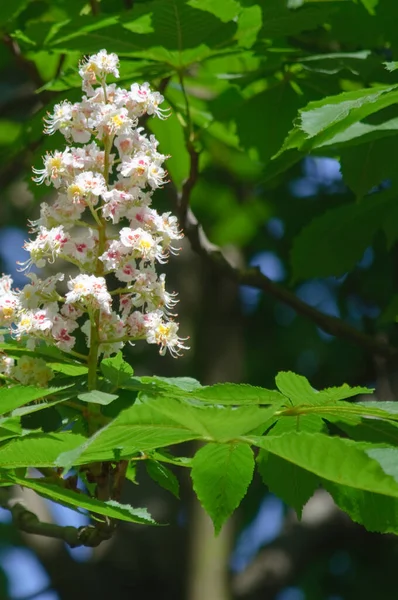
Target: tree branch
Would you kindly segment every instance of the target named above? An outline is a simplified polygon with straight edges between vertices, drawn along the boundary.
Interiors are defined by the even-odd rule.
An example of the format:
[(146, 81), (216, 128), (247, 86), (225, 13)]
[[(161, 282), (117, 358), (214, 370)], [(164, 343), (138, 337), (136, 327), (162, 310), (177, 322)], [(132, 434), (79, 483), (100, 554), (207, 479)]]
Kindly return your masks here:
[(27, 533), (39, 535), (62, 540), (72, 548), (80, 546), (95, 547), (99, 545), (102, 541), (108, 540), (112, 537), (114, 530), (113, 524), (107, 528), (103, 527), (99, 528), (94, 525), (85, 526), (78, 528), (71, 526), (67, 526), (63, 527), (56, 524), (43, 522), (32, 512), (23, 505), (21, 501), (9, 499), (2, 491), (0, 502), (0, 506), (10, 511), (12, 515), (13, 521), (17, 528)]
[(41, 87), (43, 85), (43, 81), (41, 76), (34, 62), (26, 58), (21, 52), (19, 45), (10, 35), (6, 33), (3, 37), (3, 42), (9, 49), (14, 57), (17, 64), (23, 70), (27, 72), (30, 77), (37, 87)]
[(173, 185), (171, 189), (181, 225), (190, 243), (193, 250), (214, 267), (242, 285), (253, 287), (262, 291), (294, 309), (297, 313), (309, 319), (324, 331), (361, 347), (373, 354), (390, 358), (398, 356), (398, 348), (392, 346), (385, 341), (363, 333), (340, 319), (323, 313), (300, 299), (291, 291), (272, 281), (257, 268), (247, 268), (241, 269), (234, 266), (228, 261), (220, 248), (209, 241), (202, 227), (189, 207), (190, 195), (198, 177), (198, 155), (193, 146), (192, 142), (188, 142), (188, 150), (190, 157), (190, 174), (183, 184), (181, 193)]

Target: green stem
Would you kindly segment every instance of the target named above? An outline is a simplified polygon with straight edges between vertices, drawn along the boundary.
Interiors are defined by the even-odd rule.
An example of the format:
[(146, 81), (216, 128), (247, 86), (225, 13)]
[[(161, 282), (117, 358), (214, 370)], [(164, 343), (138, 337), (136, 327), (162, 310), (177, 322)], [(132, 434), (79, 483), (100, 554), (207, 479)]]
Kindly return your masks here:
[(90, 335), (90, 350), (88, 358), (88, 388), (90, 391), (96, 389), (97, 377), (97, 371), (98, 351), (99, 347), (98, 330), (98, 317), (90, 317), (91, 322)]
[[(90, 350), (88, 358), (88, 390), (96, 389), (97, 381), (97, 367), (100, 342), (99, 337), (99, 330), (100, 312), (98, 309), (94, 314), (90, 314), (91, 327), (90, 328)], [(103, 262), (99, 258), (105, 250), (107, 238), (106, 235), (106, 221), (101, 215), (95, 213), (95, 219), (98, 225), (99, 242), (98, 243), (98, 252), (94, 274), (98, 277), (103, 276), (104, 272), (104, 267)], [(109, 178), (109, 164), (110, 152), (113, 140), (111, 136), (104, 139), (104, 170), (103, 174), (106, 184), (108, 184)], [(106, 88), (104, 85), (104, 93), (106, 93)]]

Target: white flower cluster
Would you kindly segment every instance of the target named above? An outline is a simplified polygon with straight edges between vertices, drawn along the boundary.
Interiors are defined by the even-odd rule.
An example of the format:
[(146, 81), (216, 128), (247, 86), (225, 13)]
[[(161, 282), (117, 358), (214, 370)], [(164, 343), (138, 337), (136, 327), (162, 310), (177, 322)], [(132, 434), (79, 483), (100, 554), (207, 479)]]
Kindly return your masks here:
[[(153, 191), (164, 184), (167, 174), (162, 165), (167, 157), (158, 152), (158, 143), (153, 135), (148, 137), (138, 125), (138, 118), (146, 114), (164, 118), (164, 112), (159, 107), (164, 98), (157, 92), (152, 92), (148, 84), (133, 84), (129, 91), (105, 82), (108, 74), (119, 77), (117, 56), (103, 50), (81, 63), (79, 71), (82, 78), (84, 95), (81, 102), (73, 103), (65, 101), (55, 105), (53, 113), (46, 118), (46, 133), (62, 132), (68, 143), (82, 143), (79, 147), (69, 145), (62, 151), (56, 151), (45, 156), (43, 169), (34, 169), (36, 182), (54, 186), (58, 194), (53, 205), (42, 203), (39, 220), (30, 223), (35, 237), (24, 245), (31, 257), (24, 265), (40, 267), (60, 258), (78, 267), (79, 274), (67, 282), (68, 292), (62, 297), (57, 290), (57, 283), (63, 279), (63, 273), (43, 280), (32, 273), (28, 274), (30, 281), (21, 291), (12, 290), (10, 276), (0, 277), (0, 326), (9, 326), (15, 338), (28, 337), (28, 346), (33, 348), (39, 339), (66, 351), (70, 351), (75, 347), (77, 329), (86, 334), (89, 348), (94, 331), (100, 352), (106, 356), (118, 351), (126, 342), (142, 339), (159, 345), (161, 355), (168, 349), (173, 356), (178, 356), (185, 347), (182, 339), (178, 337), (178, 326), (173, 320), (171, 310), (176, 303), (175, 295), (165, 291), (165, 275), (157, 275), (156, 264), (166, 262), (169, 254), (178, 251), (174, 244), (183, 237), (175, 217), (168, 212), (161, 215), (150, 207)], [(121, 284), (113, 291), (108, 290), (106, 277), (112, 274)], [(114, 225), (123, 224), (116, 235)]]
[(54, 378), (54, 372), (46, 363), (43, 359), (31, 357), (24, 355), (19, 358), (16, 365), (14, 359), (2, 354), (0, 357), (0, 374), (11, 380), (14, 380), (25, 385), (37, 385), (46, 388), (50, 380)]

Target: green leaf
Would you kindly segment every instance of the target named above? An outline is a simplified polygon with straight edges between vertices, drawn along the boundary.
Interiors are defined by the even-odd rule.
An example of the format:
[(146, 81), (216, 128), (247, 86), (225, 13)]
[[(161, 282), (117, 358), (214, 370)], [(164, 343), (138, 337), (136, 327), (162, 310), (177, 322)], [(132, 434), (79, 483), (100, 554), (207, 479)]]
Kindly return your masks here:
[(227, 22), (233, 20), (238, 16), (241, 11), (241, 6), (237, 0), (219, 0), (216, 3), (212, 0), (188, 0), (188, 3), (191, 7), (210, 12), (211, 13), (224, 22)]
[(326, 415), (327, 419), (331, 423), (351, 439), (358, 441), (363, 441), (378, 444), (398, 445), (398, 423), (396, 422), (364, 417), (360, 415), (349, 415), (345, 414), (341, 416)]
[(123, 56), (130, 55), (164, 62), (177, 67), (202, 59), (232, 41), (236, 30), (236, 24), (230, 21), (225, 23), (209, 12), (192, 7), (184, 0), (153, 0), (134, 7), (133, 11), (122, 13), (116, 17), (106, 17), (102, 18), (87, 16), (79, 17), (57, 25), (49, 31), (44, 28), (42, 24), (28, 27), (26, 33), (32, 39), (46, 48), (58, 51), (78, 50), (83, 53), (97, 52), (99, 47), (106, 47)]
[(324, 480), (323, 485), (333, 498), (338, 507), (349, 515), (351, 519), (355, 522), (365, 526), (368, 531), (384, 533), (398, 533), (398, 501), (397, 499), (366, 491), (340, 486)]
[(386, 137), (375, 141), (352, 148), (343, 150), (340, 155), (341, 165), (341, 170), (345, 181), (355, 194), (359, 200), (375, 186), (379, 184), (385, 179), (394, 177), (396, 173), (395, 162), (393, 159), (396, 155), (398, 151), (398, 136), (393, 137)]
[(392, 72), (398, 69), (398, 61), (392, 61), (388, 62), (385, 62), (383, 63), (386, 69), (390, 72)]
[(137, 463), (132, 461), (131, 460), (128, 464), (125, 476), (127, 478), (126, 479), (130, 481), (136, 485), (138, 485), (137, 478)]
[(142, 377), (132, 377), (128, 380), (125, 381), (121, 387), (126, 390), (147, 392), (151, 394), (157, 393), (160, 394), (165, 394), (178, 397), (186, 396), (185, 392), (189, 392), (197, 389), (201, 387), (200, 383), (194, 379), (189, 377), (176, 377), (174, 378), (150, 376), (144, 376)]
[(366, 394), (373, 393), (373, 389), (357, 386), (352, 388), (347, 384), (337, 387), (329, 388), (319, 391), (313, 388), (305, 377), (291, 372), (279, 372), (275, 380), (278, 388), (283, 395), (290, 399), (293, 405), (308, 404), (314, 405), (332, 403), (352, 397), (361, 394)]
[(397, 103), (398, 97), (397, 85), (392, 86), (379, 86), (347, 92), (310, 102), (305, 108), (300, 110), (296, 126), (290, 132), (277, 156), (286, 150), (293, 148), (307, 151), (321, 146), (352, 125), (387, 107)]
[[(196, 379), (189, 377), (161, 377), (158, 376), (150, 378), (154, 383), (167, 384), (168, 390), (172, 391), (170, 386), (179, 388), (179, 390), (183, 390), (185, 392), (192, 392), (202, 387), (200, 383)], [(141, 378), (141, 380), (148, 380), (149, 378)]]
[(22, 427), (19, 418), (15, 417), (6, 418), (0, 419), (0, 442), (4, 441), (11, 438), (19, 436), (22, 434)]
[(241, 144), (245, 149), (256, 148), (260, 158), (264, 163), (268, 162), (281, 146), (296, 115), (298, 108), (305, 103), (305, 98), (297, 94), (286, 79), (282, 82), (248, 99), (242, 106), (238, 107), (236, 120), (237, 130)]
[(150, 399), (152, 407), (166, 417), (174, 420), (181, 425), (198, 433), (203, 439), (221, 442), (226, 442), (246, 432), (251, 431), (262, 424), (266, 423), (277, 411), (279, 406), (275, 405), (268, 408), (262, 408), (255, 406), (248, 406), (234, 407), (224, 406), (217, 407), (213, 406), (197, 407), (172, 399), (156, 398)]
[(98, 390), (92, 390), (92, 391), (78, 395), (78, 399), (84, 402), (97, 404), (104, 405), (108, 405), (118, 398), (118, 395), (106, 393)]
[(252, 450), (246, 444), (207, 444), (196, 453), (193, 461), (191, 474), (195, 492), (202, 505), (213, 521), (216, 534), (218, 534), (222, 526), (226, 520), (238, 506), (243, 498), (252, 479), (254, 467), (254, 459)]
[(241, 12), (238, 19), (238, 29), (235, 37), (238, 41), (239, 46), (246, 48), (251, 48), (256, 41), (259, 32), (262, 26), (262, 14), (261, 7), (257, 5), (244, 7)]
[(379, 319), (380, 324), (387, 324), (391, 322), (396, 322), (398, 314), (398, 294), (394, 294), (391, 299), (389, 303), (383, 312)]
[(261, 450), (257, 459), (258, 465), (258, 469), (264, 482), (272, 493), (276, 495), (295, 510), (300, 519), (303, 507), (312, 496), (319, 485), (319, 479), (309, 472), (274, 455), (264, 450)]
[(116, 356), (102, 360), (100, 366), (101, 370), (103, 374), (112, 384), (118, 388), (120, 387), (133, 376), (134, 372), (133, 368), (126, 362), (123, 358), (122, 352), (119, 352)]
[(5, 443), (0, 446), (0, 468), (11, 469), (21, 467), (47, 467), (56, 466), (56, 460), (59, 454), (81, 445), (87, 439), (82, 435), (69, 432), (64, 432), (60, 433), (33, 433), (19, 438), (15, 438)]
[(355, 203), (343, 205), (328, 211), (321, 216), (316, 218), (300, 232), (299, 236), (294, 240), (291, 256), (291, 262), (295, 280), (318, 277), (337, 276), (351, 270), (361, 258), (365, 250), (372, 242), (374, 236), (388, 218), (389, 213), (396, 202), (397, 190), (392, 189), (366, 197), (360, 204)]
[(60, 363), (56, 362), (48, 361), (48, 366), (50, 366), (53, 371), (72, 377), (75, 377), (85, 375), (88, 373), (88, 367), (84, 365), (76, 363), (75, 364), (67, 363)]
[(176, 420), (167, 417), (157, 410), (157, 405), (165, 401), (172, 404), (172, 410), (178, 411), (181, 407), (180, 402), (156, 397), (152, 403), (136, 403), (131, 407), (121, 412), (111, 423), (83, 442), (80, 447), (60, 455), (57, 462), (58, 466), (66, 467), (87, 462), (94, 462), (98, 460), (114, 460), (116, 451), (122, 458), (128, 458), (141, 451), (148, 451), (194, 439), (200, 438), (200, 434), (185, 426)]
[(171, 492), (175, 497), (179, 498), (179, 483), (177, 478), (172, 471), (159, 462), (155, 460), (145, 460), (145, 466), (149, 476), (162, 487), (167, 490)]
[(295, 416), (291, 415), (289, 416), (279, 415), (277, 420), (267, 432), (267, 436), (280, 436), (292, 432), (303, 431), (311, 433), (314, 432), (318, 433), (322, 432), (326, 434), (327, 430), (324, 420), (318, 414), (300, 414)]
[(251, 386), (247, 384), (239, 384), (225, 383), (223, 384), (217, 384), (210, 386), (204, 387), (199, 390), (192, 392), (191, 396), (202, 401), (210, 404), (227, 405), (266, 405), (278, 403), (281, 404), (284, 399), (280, 393), (274, 390), (268, 390), (263, 388)]
[[(176, 112), (173, 111), (167, 120), (154, 119), (150, 119), (148, 124), (152, 132), (159, 142), (159, 151), (171, 156), (167, 161), (167, 169), (174, 184), (180, 189), (182, 184), (189, 174), (190, 159), (185, 145), (184, 130)], [(162, 105), (163, 108), (168, 105)]]
[(6, 3), (2, 3), (0, 15), (0, 27), (3, 27), (9, 21), (17, 16), (25, 7), (28, 3), (28, 0), (13, 0), (13, 2)]
[(333, 483), (360, 490), (373, 492), (384, 496), (398, 498), (398, 485), (393, 477), (385, 473), (378, 462), (369, 453), (375, 451), (371, 444), (361, 443), (337, 437), (332, 437), (316, 433), (297, 432), (277, 437), (259, 437), (249, 436), (244, 439), (293, 464), (312, 473), (317, 476)]
[(54, 387), (44, 388), (32, 386), (17, 385), (10, 388), (1, 388), (1, 399), (0, 414), (2, 415), (12, 411), (17, 408), (31, 402), (36, 401), (47, 396), (54, 395), (72, 386)]
[(23, 355), (25, 355), (44, 358), (54, 370), (71, 376), (83, 375), (87, 373), (88, 369), (86, 365), (77, 361), (69, 355), (60, 351), (59, 349), (54, 346), (40, 345), (35, 348), (35, 350), (30, 350), (19, 342), (10, 338), (4, 342), (0, 342), (0, 349), (6, 352), (9, 356), (17, 358)]
[(139, 524), (152, 525), (156, 524), (145, 508), (134, 508), (129, 505), (121, 504), (113, 500), (105, 501), (98, 500), (62, 487), (45, 482), (40, 479), (22, 479), (15, 476), (10, 476), (9, 481), (13, 483), (33, 490), (42, 496), (77, 510), (84, 509), (96, 514), (104, 515), (108, 517)]
[(116, 452), (119, 458), (129, 458), (139, 452), (145, 452), (195, 439), (200, 439), (224, 442), (234, 439), (238, 436), (252, 431), (266, 423), (276, 411), (278, 407), (262, 408), (254, 406), (245, 406), (237, 408), (225, 407), (199, 407), (175, 398), (154, 396), (145, 396), (129, 408), (123, 411), (112, 422), (83, 443), (80, 447), (60, 455), (56, 464), (65, 468), (69, 468), (74, 465), (103, 460), (114, 460)]
[(263, 14), (263, 26), (259, 34), (259, 38), (277, 38), (295, 35), (303, 31), (311, 30), (324, 23), (329, 15), (335, 10), (334, 6), (314, 4), (310, 6), (305, 5), (295, 10), (290, 10), (286, 2), (279, 0), (259, 0)]
[(325, 142), (320, 144), (319, 148), (325, 148), (332, 146), (335, 148), (346, 148), (365, 143), (369, 143), (385, 137), (397, 135), (398, 125), (398, 118), (393, 118), (378, 124), (372, 124), (359, 122), (355, 123)]
[(153, 452), (151, 455), (154, 459), (161, 462), (165, 462), (171, 464), (181, 467), (191, 468), (192, 464), (192, 459), (187, 457), (175, 456), (171, 454), (167, 449), (163, 449), (158, 451)]
[(380, 0), (361, 0), (361, 1), (363, 5), (369, 13), (369, 14), (374, 15), (375, 13), (375, 7), (378, 5), (379, 1)]

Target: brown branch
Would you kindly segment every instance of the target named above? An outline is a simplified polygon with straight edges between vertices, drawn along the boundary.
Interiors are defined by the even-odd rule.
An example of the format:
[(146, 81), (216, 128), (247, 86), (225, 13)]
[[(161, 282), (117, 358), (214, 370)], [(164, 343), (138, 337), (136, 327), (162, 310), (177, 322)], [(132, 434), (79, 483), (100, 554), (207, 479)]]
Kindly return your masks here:
[(44, 84), (41, 76), (34, 62), (29, 60), (23, 55), (17, 42), (8, 34), (4, 34), (3, 39), (4, 44), (8, 47), (11, 53), (14, 57), (17, 63), (30, 77), (37, 86), (40, 87)]
[(71, 526), (60, 526), (56, 524), (43, 522), (32, 512), (23, 505), (21, 501), (8, 499), (2, 492), (0, 501), (0, 505), (11, 512), (14, 524), (22, 531), (29, 533), (62, 540), (72, 548), (80, 546), (95, 547), (99, 545), (102, 541), (108, 540), (112, 537), (114, 530), (114, 526), (106, 528), (104, 527), (99, 528), (94, 525), (85, 526), (78, 528)]
[(212, 264), (216, 269), (232, 278), (242, 285), (253, 287), (262, 291), (294, 309), (299, 314), (309, 319), (324, 331), (361, 347), (373, 354), (390, 358), (398, 356), (398, 348), (392, 346), (385, 341), (366, 334), (349, 325), (341, 319), (325, 314), (298, 298), (293, 292), (272, 281), (257, 268), (241, 269), (232, 265), (224, 255), (221, 249), (209, 241), (202, 227), (189, 207), (190, 194), (198, 178), (198, 154), (193, 148), (188, 148), (191, 159), (190, 173), (179, 193), (173, 185), (172, 192), (182, 228), (190, 242), (192, 249), (206, 261)]
[(99, 13), (99, 5), (97, 1), (98, 0), (90, 0), (90, 5), (92, 13), (93, 16), (97, 16)]
[[(199, 173), (199, 154), (195, 149), (191, 140), (187, 140), (187, 148), (190, 158), (190, 170), (188, 178), (184, 181), (181, 192), (178, 195), (177, 202), (181, 224), (187, 224), (188, 218), (187, 212), (189, 207), (190, 198), (192, 190), (196, 183)], [(191, 215), (193, 217), (192, 212)]]

